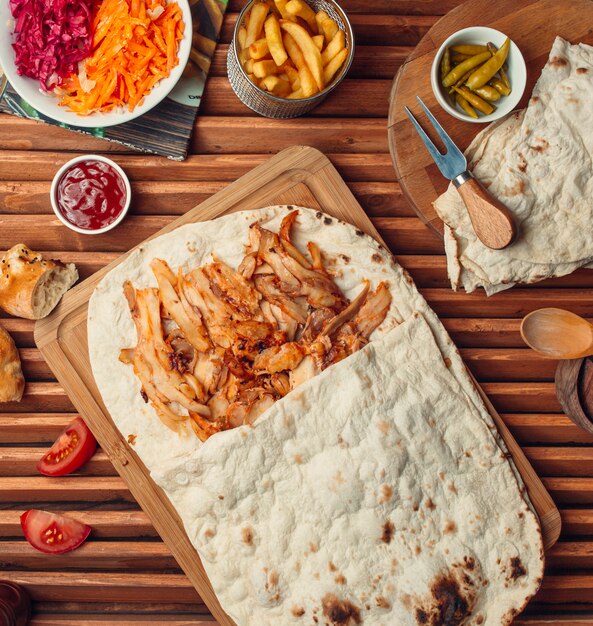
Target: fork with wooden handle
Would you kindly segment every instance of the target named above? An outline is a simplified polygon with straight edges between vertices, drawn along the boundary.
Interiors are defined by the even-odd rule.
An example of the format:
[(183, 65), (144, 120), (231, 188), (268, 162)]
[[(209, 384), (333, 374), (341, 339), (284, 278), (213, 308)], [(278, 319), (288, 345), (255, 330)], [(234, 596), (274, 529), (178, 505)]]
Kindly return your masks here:
[(517, 231), (513, 216), (505, 206), (491, 195), (467, 169), (467, 162), (465, 157), (420, 98), (417, 96), (418, 101), (441, 139), (446, 149), (445, 155), (440, 152), (422, 128), (408, 107), (404, 108), (417, 131), (443, 176), (452, 181), (460, 195), (467, 209), (474, 230), (477, 236), (483, 244), (492, 249), (502, 249), (508, 246), (516, 237)]

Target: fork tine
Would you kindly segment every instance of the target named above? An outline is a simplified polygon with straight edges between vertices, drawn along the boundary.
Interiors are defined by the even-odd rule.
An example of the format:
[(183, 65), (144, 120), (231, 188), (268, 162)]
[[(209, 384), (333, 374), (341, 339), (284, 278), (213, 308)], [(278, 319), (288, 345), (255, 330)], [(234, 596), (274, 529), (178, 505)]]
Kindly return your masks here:
[(459, 149), (438, 121), (427, 107), (419, 96), (416, 96), (417, 99), (432, 125), (440, 137), (447, 151), (446, 154), (451, 153), (456, 153), (461, 154)]
[(422, 127), (418, 122), (407, 106), (403, 106), (408, 116), (415, 127), (420, 137), (434, 160), (439, 166), (444, 157), (440, 152), (426, 133)]

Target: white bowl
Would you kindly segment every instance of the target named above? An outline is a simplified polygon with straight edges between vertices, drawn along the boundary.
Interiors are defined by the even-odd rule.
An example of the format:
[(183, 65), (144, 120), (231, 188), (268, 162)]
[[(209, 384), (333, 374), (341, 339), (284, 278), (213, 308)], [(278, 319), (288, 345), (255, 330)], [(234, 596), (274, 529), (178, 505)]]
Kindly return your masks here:
[(447, 48), (457, 44), (485, 44), (491, 41), (498, 49), (504, 42), (507, 35), (497, 30), (487, 27), (477, 27), (464, 28), (453, 34), (444, 41), (435, 55), (431, 69), (431, 84), (435, 97), (442, 108), (455, 118), (472, 123), (489, 123), (505, 116), (515, 108), (523, 95), (526, 86), (527, 72), (524, 57), (515, 43), (511, 41), (510, 51), (507, 58), (508, 74), (512, 90), (509, 96), (502, 96), (500, 100), (493, 104), (497, 107), (490, 115), (484, 115), (478, 112), (478, 119), (472, 118), (447, 101), (440, 80), (440, 64), (441, 58)]
[(0, 63), (8, 80), (16, 92), (34, 108), (44, 115), (56, 121), (73, 126), (89, 128), (98, 128), (116, 125), (139, 117), (160, 103), (176, 85), (187, 63), (192, 43), (192, 17), (188, 0), (176, 0), (183, 14), (184, 28), (184, 35), (179, 44), (178, 55), (179, 62), (173, 69), (168, 77), (160, 81), (144, 99), (143, 104), (135, 107), (133, 111), (123, 110), (103, 113), (99, 112), (84, 116), (80, 116), (58, 105), (58, 97), (41, 91), (38, 81), (28, 77), (18, 75), (14, 60), (15, 56), (12, 46), (14, 23), (8, 0), (1, 0), (0, 5)]
[[(131, 188), (129, 180), (125, 172), (119, 165), (109, 158), (99, 155), (90, 154), (76, 157), (67, 162), (58, 170), (53, 179), (50, 190), (50, 200), (53, 211), (58, 218), (65, 226), (78, 233), (88, 235), (95, 235), (102, 234), (111, 230), (123, 221), (128, 212), (131, 200)], [(58, 208), (56, 193), (58, 184), (64, 172), (77, 163), (90, 160), (94, 160), (103, 162), (108, 164), (116, 170), (122, 178), (126, 191), (126, 201), (120, 214), (111, 224), (99, 229), (83, 229), (73, 224), (66, 219)]]

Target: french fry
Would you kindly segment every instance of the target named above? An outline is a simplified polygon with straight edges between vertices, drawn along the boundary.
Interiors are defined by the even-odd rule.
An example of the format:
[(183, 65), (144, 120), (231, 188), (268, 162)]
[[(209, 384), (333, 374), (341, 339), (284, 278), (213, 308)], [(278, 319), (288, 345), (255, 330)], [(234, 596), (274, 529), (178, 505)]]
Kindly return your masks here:
[(264, 60), (254, 61), (252, 68), (253, 74), (258, 78), (264, 78), (268, 76), (277, 74), (281, 73), (282, 69), (277, 66), (273, 60), (269, 59), (262, 59)]
[(247, 76), (250, 81), (255, 84), (257, 84), (257, 77), (253, 74), (248, 74)]
[(237, 34), (239, 45), (242, 50), (245, 49), (245, 44), (247, 35), (247, 31), (245, 27), (241, 26), (238, 31), (238, 34)]
[(345, 48), (345, 36), (343, 30), (339, 30), (326, 47), (321, 53), (322, 61), (324, 67), (343, 49)]
[(283, 36), (283, 40), (284, 46), (292, 62), (298, 70), (307, 65), (303, 55), (295, 40), (293, 39), (291, 35), (284, 31)]
[(281, 66), (287, 61), (288, 56), (283, 44), (282, 35), (279, 22), (275, 15), (271, 15), (266, 19), (264, 27), (267, 44), (270, 53), (276, 65)]
[(239, 56), (239, 60), (242, 66), (243, 65), (244, 66), (247, 61), (250, 57), (248, 49), (244, 49), (242, 50), (241, 50), (238, 56)]
[(267, 76), (261, 81), (260, 85), (265, 89), (271, 92), (275, 95), (282, 97), (287, 97), (292, 91), (291, 87), (288, 81), (283, 80), (277, 76)]
[(321, 10), (315, 14), (317, 25), (319, 34), (323, 34), (327, 43), (331, 41), (339, 29), (337, 24), (325, 11)]
[(260, 37), (267, 14), (268, 14), (269, 8), (264, 2), (256, 2), (251, 11), (247, 25), (247, 34), (245, 43), (246, 49)]
[(292, 19), (292, 17), (288, 12), (286, 9), (286, 5), (288, 1), (289, 0), (274, 0), (275, 5), (278, 11), (284, 20), (285, 19)]
[(268, 43), (266, 38), (262, 38), (257, 40), (249, 46), (249, 50), (250, 58), (255, 60), (260, 59), (268, 55), (269, 51)]
[(297, 90), (300, 86), (300, 80), (299, 75), (297, 70), (290, 66), (285, 64), (283, 68), (293, 89), (293, 90)]
[(306, 21), (310, 29), (311, 28), (314, 33), (317, 30), (316, 15), (312, 8), (302, 0), (290, 0), (285, 6), (287, 12), (294, 17), (299, 17)]
[(290, 93), (287, 97), (287, 99), (301, 99), (305, 97), (303, 92), (302, 89), (297, 89)]
[(303, 67), (299, 68), (300, 89), (303, 91), (303, 97), (309, 97), (315, 94), (319, 91), (317, 85), (313, 76), (306, 63)]
[(253, 67), (254, 63), (253, 59), (248, 59), (245, 64), (244, 68), (245, 70), (248, 74), (252, 74), (253, 72)]
[(334, 76), (342, 66), (346, 59), (348, 55), (348, 49), (344, 48), (332, 59), (324, 69), (324, 78), (326, 85), (332, 80)]
[(307, 31), (301, 26), (287, 20), (281, 20), (280, 25), (283, 30), (292, 36), (302, 53), (306, 63), (316, 83), (319, 90), (323, 90), (324, 86), (324, 72), (321, 58), (321, 54)]
[(312, 37), (312, 38), (315, 44), (319, 50), (321, 52), (325, 43), (323, 35), (316, 35)]

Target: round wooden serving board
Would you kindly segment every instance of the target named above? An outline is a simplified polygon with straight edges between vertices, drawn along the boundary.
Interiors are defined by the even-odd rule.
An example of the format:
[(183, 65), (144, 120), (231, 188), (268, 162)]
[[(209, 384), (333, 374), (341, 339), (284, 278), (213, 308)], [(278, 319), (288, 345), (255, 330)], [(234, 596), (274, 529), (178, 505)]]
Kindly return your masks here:
[(472, 26), (489, 26), (507, 34), (517, 44), (525, 58), (528, 71), (527, 86), (519, 108), (525, 107), (546, 60), (555, 38), (558, 34), (572, 43), (582, 42), (593, 45), (593, 0), (470, 0), (447, 14), (430, 29), (396, 74), (391, 91), (388, 128), (389, 147), (399, 183), (405, 195), (423, 221), (442, 236), (443, 226), (432, 205), (436, 198), (447, 189), (448, 181), (443, 178), (404, 112), (404, 105), (410, 107), (434, 142), (435, 135), (415, 99), (418, 94), (436, 116), (460, 149), (465, 150), (471, 141), (485, 126), (457, 120), (448, 114), (438, 105), (430, 86), (430, 71), (435, 53), (446, 38), (458, 30)]

